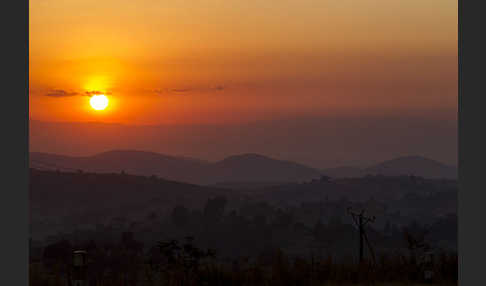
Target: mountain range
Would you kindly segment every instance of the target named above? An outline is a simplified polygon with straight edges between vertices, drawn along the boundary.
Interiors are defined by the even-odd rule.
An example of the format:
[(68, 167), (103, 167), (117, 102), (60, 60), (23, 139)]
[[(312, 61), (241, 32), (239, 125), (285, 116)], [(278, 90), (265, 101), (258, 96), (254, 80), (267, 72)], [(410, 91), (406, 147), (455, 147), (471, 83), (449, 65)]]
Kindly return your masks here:
[(236, 124), (211, 124), (195, 125), (191, 124), (139, 125), (93, 122), (46, 122), (33, 120), (29, 120), (29, 150), (73, 156), (89, 156), (111, 150), (145, 150), (165, 154), (178, 154), (215, 162), (233, 154), (252, 153), (263, 154), (272, 158), (286, 159), (319, 169), (346, 166), (367, 166), (402, 155), (419, 155), (452, 165), (457, 163), (457, 120), (445, 120), (443, 117), (425, 121), (420, 117), (380, 117), (357, 116), (353, 117), (311, 116), (298, 116), (288, 118), (265, 120)]
[(257, 154), (246, 154), (231, 156), (216, 162), (211, 162), (185, 157), (170, 156), (151, 152), (126, 150), (117, 150), (84, 157), (75, 157), (60, 155), (35, 152), (30, 152), (30, 159), (31, 167), (40, 169), (79, 170), (98, 173), (117, 172), (125, 172), (130, 174), (150, 176), (155, 175), (170, 180), (198, 184), (210, 184), (239, 181), (244, 182), (258, 181), (292, 182), (306, 181), (320, 177), (321, 171), (293, 162), (273, 159)]
[(419, 156), (404, 156), (385, 161), (365, 168), (353, 167), (354, 166), (332, 168), (323, 170), (323, 172), (328, 176), (336, 178), (353, 177), (360, 177), (368, 175), (401, 176), (399, 175), (412, 175), (435, 179), (440, 178), (453, 179), (457, 179), (457, 167), (446, 165), (440, 162)]
[(205, 185), (229, 182), (256, 182), (261, 183), (270, 182), (274, 183), (303, 182), (318, 179), (324, 175), (334, 178), (355, 177), (380, 174), (388, 176), (413, 175), (429, 178), (444, 178), (453, 179), (457, 177), (457, 168), (439, 162), (419, 156), (413, 156), (401, 157), (383, 162), (366, 168), (352, 167), (340, 167), (321, 170), (290, 161), (280, 160), (252, 153), (230, 156), (220, 161), (212, 162), (186, 157), (166, 155), (152, 152), (129, 150), (114, 150), (90, 156), (79, 157), (37, 152), (30, 152), (30, 166), (37, 169), (92, 172), (101, 173), (116, 173), (125, 172), (129, 174), (149, 176), (153, 175), (170, 180)]

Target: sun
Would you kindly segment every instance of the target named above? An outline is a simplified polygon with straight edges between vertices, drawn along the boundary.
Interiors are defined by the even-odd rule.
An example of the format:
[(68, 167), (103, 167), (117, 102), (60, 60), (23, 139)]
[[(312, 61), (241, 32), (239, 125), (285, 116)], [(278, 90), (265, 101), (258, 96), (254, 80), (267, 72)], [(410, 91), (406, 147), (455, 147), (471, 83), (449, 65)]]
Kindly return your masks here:
[(91, 97), (90, 102), (91, 107), (96, 110), (104, 110), (108, 105), (108, 98), (104, 95), (100, 94), (102, 95), (95, 95)]

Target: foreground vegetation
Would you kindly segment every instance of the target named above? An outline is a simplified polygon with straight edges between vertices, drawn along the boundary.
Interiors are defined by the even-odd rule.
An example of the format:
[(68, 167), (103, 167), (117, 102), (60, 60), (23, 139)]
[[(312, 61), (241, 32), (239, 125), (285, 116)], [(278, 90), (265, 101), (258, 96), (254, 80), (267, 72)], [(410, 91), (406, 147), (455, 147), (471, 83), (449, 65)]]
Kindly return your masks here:
[[(336, 262), (330, 257), (319, 257), (312, 255), (305, 257), (291, 257), (278, 249), (264, 252), (254, 258), (219, 259), (214, 251), (197, 248), (194, 244), (194, 238), (188, 237), (181, 242), (176, 240), (164, 241), (145, 251), (141, 243), (133, 239), (132, 233), (125, 233), (118, 244), (99, 246), (92, 241), (75, 246), (68, 241), (61, 241), (45, 247), (41, 261), (31, 261), (30, 285), (67, 285), (73, 274), (72, 251), (76, 249), (87, 249), (89, 261), (85, 268), (85, 277), (91, 285), (188, 285), (338, 285), (355, 284), (378, 285), (411, 285), (421, 283), (445, 285), (457, 285), (457, 254), (443, 252), (424, 261), (420, 246), (411, 246), (408, 254), (397, 254), (382, 255), (373, 262), (369, 260), (358, 263), (351, 260), (344, 262)], [(428, 277), (424, 274), (428, 271), (432, 274)]]
[[(184, 184), (151, 177), (142, 177), (123, 174), (98, 174), (31, 171), (31, 245), (30, 284), (34, 286), (47, 285), (70, 285), (69, 281), (81, 275), (92, 285), (176, 285), (181, 286), (204, 285), (316, 285), (420, 285), (424, 283), (438, 285), (457, 285), (457, 190), (454, 182), (408, 177), (394, 177), (374, 176), (343, 180), (334, 180), (324, 177), (317, 181), (247, 190), (225, 189)], [(376, 218), (361, 229), (350, 214), (350, 210), (365, 211), (366, 216)], [(87, 252), (88, 264), (81, 269), (73, 266), (73, 253), (76, 249)], [(360, 229), (366, 234), (364, 261), (359, 262)]]

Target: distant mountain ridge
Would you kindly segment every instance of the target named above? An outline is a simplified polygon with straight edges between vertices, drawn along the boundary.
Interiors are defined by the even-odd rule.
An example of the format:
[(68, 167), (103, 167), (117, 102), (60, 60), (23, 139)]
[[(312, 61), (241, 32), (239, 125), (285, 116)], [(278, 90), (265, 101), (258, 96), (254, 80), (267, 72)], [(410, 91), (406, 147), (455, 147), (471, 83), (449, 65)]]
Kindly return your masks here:
[(384, 175), (388, 176), (415, 175), (430, 178), (436, 178), (457, 179), (457, 168), (420, 156), (406, 156), (393, 159), (365, 168), (349, 166), (320, 170), (290, 161), (278, 160), (257, 154), (251, 153), (230, 156), (220, 161), (213, 162), (187, 157), (166, 155), (153, 152), (130, 150), (113, 150), (91, 156), (77, 157), (37, 152), (30, 152), (30, 163), (32, 168), (51, 170), (75, 171), (80, 170), (101, 173), (118, 173), (123, 171), (130, 174), (150, 176), (154, 175), (171, 180), (204, 185), (235, 182), (258, 183), (265, 182), (280, 183), (309, 181), (325, 175), (335, 178), (356, 177), (362, 177), (368, 175)]
[(400, 175), (414, 175), (429, 178), (436, 178), (457, 179), (457, 168), (453, 166), (449, 166), (440, 162), (420, 156), (404, 156), (389, 160), (388, 160), (366, 168), (350, 167), (341, 167), (326, 169), (321, 172), (331, 177), (337, 178), (352, 177), (359, 177), (369, 175), (402, 176)]
[(217, 162), (209, 162), (192, 158), (165, 155), (153, 152), (126, 150), (114, 150), (90, 156), (76, 157), (36, 152), (30, 152), (30, 163), (32, 168), (56, 170), (55, 169), (71, 171), (80, 170), (99, 173), (120, 172), (124, 171), (130, 174), (151, 176), (156, 175), (169, 180), (198, 184), (215, 184), (221, 182), (231, 182), (235, 181), (246, 182), (272, 181), (277, 182), (294, 182), (307, 181), (318, 178), (322, 175), (319, 170), (289, 161), (278, 160), (257, 154), (244, 154), (231, 156)]
[[(188, 124), (134, 125), (117, 123), (87, 122), (48, 122), (29, 120), (29, 139), (30, 151), (46, 152), (74, 156), (89, 156), (109, 150), (148, 150), (163, 154), (184, 154), (194, 158), (202, 158), (213, 162), (234, 154), (238, 154), (245, 150), (279, 159), (284, 153), (286, 158), (317, 169), (340, 167), (339, 162), (354, 162), (350, 166), (365, 167), (378, 158), (385, 160), (395, 158), (405, 150), (407, 155), (417, 154), (451, 164), (457, 163), (457, 122), (455, 118), (448, 120), (438, 118), (431, 121), (425, 121), (420, 117), (404, 117), (398, 116), (372, 117), (357, 115), (352, 117), (318, 116), (300, 116), (270, 120), (259, 120), (252, 122), (237, 124), (204, 124), (200, 125)], [(378, 142), (387, 148), (376, 148)]]

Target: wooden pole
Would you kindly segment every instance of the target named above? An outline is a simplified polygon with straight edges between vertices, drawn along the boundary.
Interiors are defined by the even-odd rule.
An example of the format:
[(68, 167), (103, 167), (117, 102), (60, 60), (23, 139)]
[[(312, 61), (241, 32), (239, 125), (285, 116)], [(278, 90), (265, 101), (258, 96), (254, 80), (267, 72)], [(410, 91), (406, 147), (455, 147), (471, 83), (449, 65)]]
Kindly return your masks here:
[(359, 259), (360, 263), (362, 263), (364, 258), (363, 239), (364, 239), (363, 234), (364, 230), (363, 221), (363, 216), (361, 213), (359, 216), (359, 232), (360, 240)]
[[(365, 239), (368, 246), (369, 247), (371, 252), (371, 247), (369, 243), (365, 234), (365, 230), (364, 226), (369, 222), (373, 222), (376, 218), (374, 216), (370, 218), (364, 216), (364, 210), (362, 210), (359, 214), (351, 211), (351, 207), (348, 208), (348, 213), (350, 214), (359, 230), (359, 261), (361, 264), (364, 260), (364, 245)], [(373, 258), (374, 260), (374, 253), (372, 253)]]

